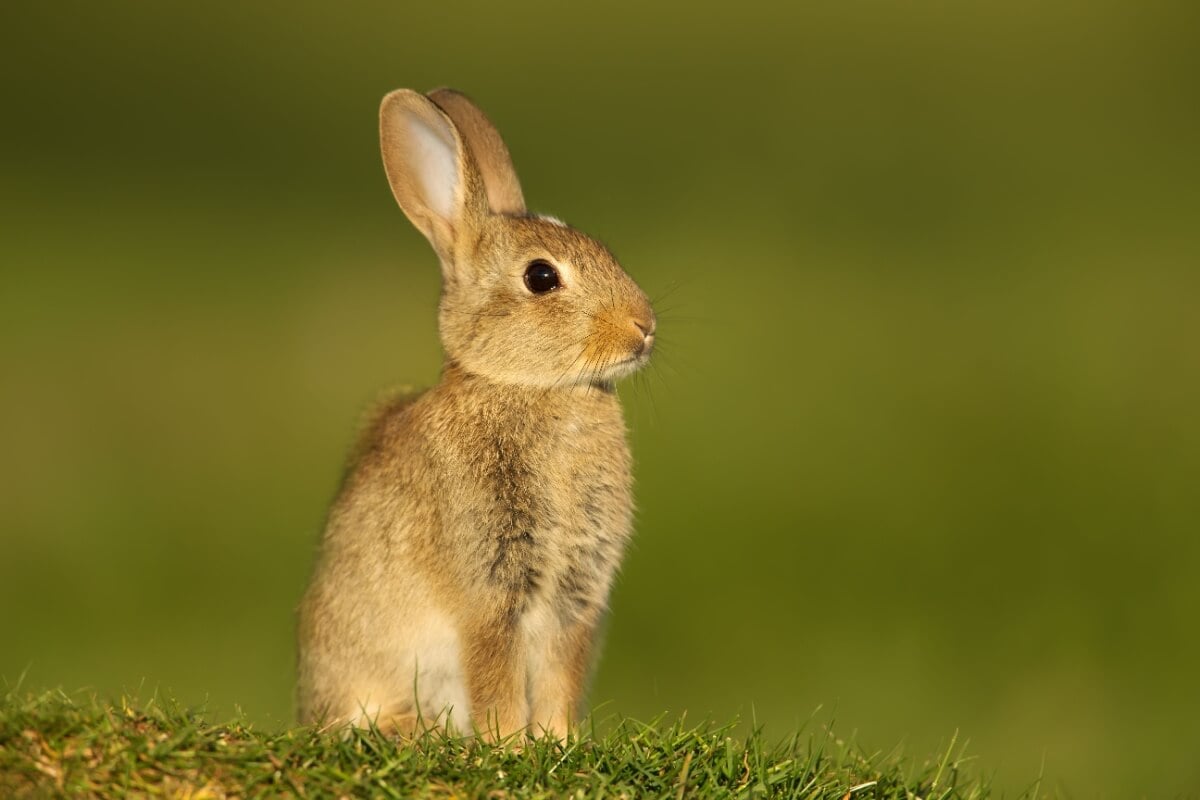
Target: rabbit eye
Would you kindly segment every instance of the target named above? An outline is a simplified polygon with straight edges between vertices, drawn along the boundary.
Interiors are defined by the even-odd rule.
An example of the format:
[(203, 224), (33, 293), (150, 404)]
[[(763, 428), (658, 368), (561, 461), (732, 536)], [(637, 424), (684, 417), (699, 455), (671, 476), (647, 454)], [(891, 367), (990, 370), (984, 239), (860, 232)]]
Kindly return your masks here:
[(560, 277), (555, 267), (543, 260), (535, 260), (528, 265), (524, 275), (524, 280), (527, 287), (533, 294), (544, 294), (560, 287)]

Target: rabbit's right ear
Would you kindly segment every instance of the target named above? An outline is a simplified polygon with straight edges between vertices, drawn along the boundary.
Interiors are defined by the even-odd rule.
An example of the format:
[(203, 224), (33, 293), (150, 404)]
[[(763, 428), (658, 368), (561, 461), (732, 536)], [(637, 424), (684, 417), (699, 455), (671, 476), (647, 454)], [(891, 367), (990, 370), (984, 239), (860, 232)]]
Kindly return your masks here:
[(491, 211), (498, 214), (522, 215), (527, 211), (523, 195), (508, 149), (499, 133), (484, 113), (465, 94), (449, 88), (440, 88), (427, 94), (453, 121), (471, 153), (483, 179)]
[(431, 243), (445, 264), (453, 264), (456, 244), (472, 231), (487, 212), (487, 199), (482, 179), (472, 157), (454, 123), (436, 104), (422, 94), (402, 88), (383, 97), (380, 110), (381, 150), (386, 174), (397, 202), (413, 224)]

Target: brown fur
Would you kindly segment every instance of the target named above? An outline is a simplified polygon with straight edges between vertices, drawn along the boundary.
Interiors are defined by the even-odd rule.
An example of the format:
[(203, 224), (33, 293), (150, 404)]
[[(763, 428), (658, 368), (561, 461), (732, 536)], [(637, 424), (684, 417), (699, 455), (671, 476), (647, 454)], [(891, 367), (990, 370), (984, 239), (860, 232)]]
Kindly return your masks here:
[[(447, 358), (440, 384), (418, 396), (404, 396), (384, 404), (368, 425), (327, 523), (317, 564), (299, 612), (299, 715), (302, 722), (374, 722), (404, 734), (422, 724), (468, 724), (495, 737), (528, 728), (562, 734), (580, 711), (595, 636), (632, 524), (631, 465), (622, 415), (612, 382), (646, 362), (653, 345), (655, 317), (644, 295), (601, 244), (554, 221), (528, 215), (507, 150), (486, 117), (462, 95), (443, 89), (426, 96), (402, 89), (385, 97), (381, 109), (381, 139), (386, 170), (398, 203), (440, 256), (444, 288), (438, 323)], [(536, 258), (548, 261), (560, 271), (562, 286), (537, 296), (524, 286), (525, 267)], [(452, 708), (455, 698), (470, 709), (469, 719)]]

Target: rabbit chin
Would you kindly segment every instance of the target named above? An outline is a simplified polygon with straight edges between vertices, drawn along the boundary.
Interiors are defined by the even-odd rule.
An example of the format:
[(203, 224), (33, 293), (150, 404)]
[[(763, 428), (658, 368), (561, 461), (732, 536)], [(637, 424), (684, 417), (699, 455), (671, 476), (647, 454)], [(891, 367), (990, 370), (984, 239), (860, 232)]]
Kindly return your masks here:
[[(537, 384), (547, 388), (582, 389), (602, 385), (610, 385), (622, 378), (626, 377), (640, 369), (649, 359), (648, 355), (634, 355), (617, 362), (600, 365), (590, 365), (586, 368), (578, 370), (573, 376), (568, 377), (563, 375), (552, 376), (540, 376)], [(545, 382), (539, 379), (545, 377)]]
[(593, 373), (595, 380), (611, 382), (630, 375), (638, 370), (648, 362), (650, 354), (644, 353), (631, 356), (621, 361), (606, 366), (602, 369)]

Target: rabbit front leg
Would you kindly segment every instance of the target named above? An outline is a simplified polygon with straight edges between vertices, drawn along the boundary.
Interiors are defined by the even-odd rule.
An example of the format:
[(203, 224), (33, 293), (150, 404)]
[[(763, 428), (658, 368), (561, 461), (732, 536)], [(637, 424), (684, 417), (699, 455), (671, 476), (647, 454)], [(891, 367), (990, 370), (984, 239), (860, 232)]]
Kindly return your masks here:
[(531, 658), (530, 671), (531, 729), (534, 734), (563, 738), (572, 724), (577, 722), (590, 666), (595, 624), (574, 620), (563, 624), (556, 624), (539, 631), (529, 631)]
[(476, 729), (489, 741), (497, 741), (527, 728), (529, 720), (529, 707), (527, 695), (528, 658), (523, 644), (520, 640), (518, 618), (503, 604), (475, 617), (463, 632), (464, 648), (463, 656), (466, 687), (470, 698), (473, 720)]

